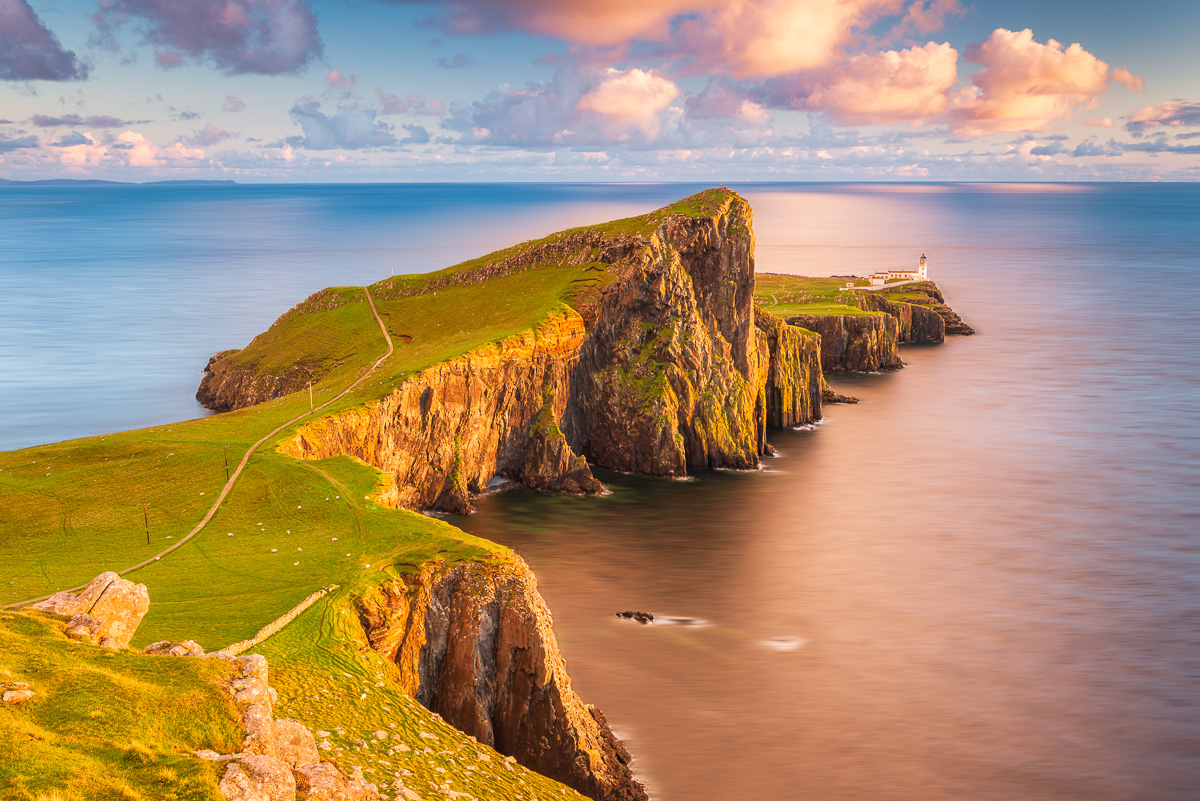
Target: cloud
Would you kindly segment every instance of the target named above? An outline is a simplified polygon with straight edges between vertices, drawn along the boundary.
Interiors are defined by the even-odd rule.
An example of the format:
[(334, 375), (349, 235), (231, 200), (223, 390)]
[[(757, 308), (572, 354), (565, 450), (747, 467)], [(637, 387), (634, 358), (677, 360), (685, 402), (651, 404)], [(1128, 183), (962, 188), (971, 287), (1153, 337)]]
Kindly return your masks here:
[(669, 80), (654, 73), (635, 68), (624, 71), (609, 67), (599, 82), (583, 95), (575, 105), (577, 110), (593, 112), (617, 129), (632, 129), (641, 133), (648, 142), (657, 138), (662, 128), (660, 112), (667, 108), (680, 93), (679, 87)]
[(402, 145), (407, 144), (428, 144), (432, 138), (427, 129), (420, 125), (414, 124), (403, 124), (401, 127), (408, 132), (408, 136), (398, 142)]
[(196, 162), (204, 157), (203, 151), (189, 148), (177, 142), (167, 146), (158, 146), (147, 140), (138, 132), (127, 130), (113, 138), (99, 141), (89, 132), (73, 133), (53, 148), (59, 162), (67, 167), (86, 167), (117, 166), (146, 168)]
[(1142, 135), (1147, 128), (1156, 127), (1200, 126), (1200, 101), (1180, 100), (1172, 100), (1139, 108), (1130, 113), (1126, 118), (1126, 128), (1136, 136)]
[(1017, 32), (998, 27), (985, 41), (968, 45), (965, 60), (983, 67), (972, 76), (972, 85), (956, 97), (957, 132), (963, 135), (979, 135), (996, 132), (1048, 130), (1057, 121), (1071, 119), (1075, 109), (1099, 98), (1113, 81), (1135, 89), (1141, 81), (1124, 69), (1115, 71), (1076, 42), (1067, 47), (1052, 38), (1045, 44), (1035, 42), (1030, 28)]
[(91, 144), (92, 140), (88, 137), (76, 131), (74, 131), (55, 142), (51, 144), (55, 147), (66, 147), (84, 144)]
[(37, 147), (39, 143), (38, 137), (34, 136), (27, 136), (10, 139), (0, 135), (0, 153), (4, 153), (19, 149), (32, 148)]
[(237, 97), (232, 95), (227, 95), (222, 104), (222, 110), (228, 112), (240, 112), (246, 108), (246, 103)]
[(311, 99), (295, 103), (290, 112), (291, 117), (303, 130), (303, 137), (288, 137), (287, 142), (291, 145), (313, 150), (347, 149), (351, 150), (396, 145), (397, 141), (391, 130), (391, 126), (376, 120), (376, 112), (369, 109), (342, 107), (332, 116), (327, 116), (321, 111), (319, 102)]
[(31, 80), (65, 81), (87, 79), (88, 69), (76, 57), (73, 51), (64, 50), (54, 35), (41, 21), (26, 0), (0, 0), (0, 80), (26, 81)]
[(194, 132), (192, 136), (186, 139), (185, 142), (193, 147), (201, 148), (210, 147), (228, 139), (234, 135), (209, 123), (204, 128)]
[(941, 27), (946, 17), (960, 12), (959, 0), (571, 0), (389, 0), (396, 3), (436, 6), (431, 22), (458, 35), (479, 35), (512, 30), (559, 38), (581, 49), (627, 48), (631, 42), (645, 43), (667, 58), (688, 60), (695, 74), (717, 73), (740, 79), (777, 77), (801, 71), (826, 67), (842, 59), (846, 45), (863, 38), (872, 25), (893, 23), (894, 35), (916, 32), (924, 34)]
[(315, 16), (307, 0), (222, 0), (216, 3), (205, 0), (104, 0), (95, 17), (102, 34), (111, 38), (117, 29), (134, 20), (142, 23), (139, 28), (148, 43), (155, 45), (155, 59), (160, 66), (167, 68), (179, 65), (186, 57), (198, 61), (209, 60), (218, 68), (229, 74), (247, 73), (272, 75), (298, 72), (323, 52)]
[[(697, 6), (714, 6), (715, 0), (575, 0), (568, 3), (557, 0), (450, 0), (431, 3), (438, 6), (431, 21), (457, 35), (480, 35), (503, 31), (517, 30), (564, 39), (571, 42), (594, 46), (608, 46), (622, 44), (634, 38), (658, 38), (670, 34), (670, 19), (683, 12), (695, 10)], [(430, 4), (423, 0), (398, 0), (403, 4)]]
[(458, 53), (451, 57), (440, 57), (436, 59), (435, 63), (442, 68), (453, 69), (474, 66), (480, 64), (476, 59), (464, 53)]
[(339, 70), (333, 70), (325, 77), (331, 89), (347, 89), (355, 85), (357, 81), (356, 75), (350, 74), (344, 74)]
[(409, 114), (440, 117), (445, 115), (447, 111), (444, 102), (436, 99), (428, 102), (418, 95), (413, 94), (402, 98), (395, 95), (385, 93), (381, 88), (377, 87), (375, 93), (382, 106), (381, 114)]
[(921, 120), (940, 115), (949, 105), (947, 94), (957, 79), (957, 51), (948, 44), (930, 42), (923, 46), (899, 51), (891, 50), (853, 57), (810, 92), (803, 102), (804, 108), (827, 112), (842, 124), (856, 125)]
[(132, 123), (107, 115), (96, 115), (85, 117), (75, 114), (69, 114), (58, 117), (37, 114), (31, 117), (29, 122), (38, 127), (77, 126), (85, 126), (93, 128), (110, 128), (126, 126)]
[(839, 60), (842, 48), (850, 42), (855, 30), (867, 26), (884, 8), (898, 6), (899, 2), (882, 2), (875, 0), (732, 0), (726, 3), (719, 3), (702, 14), (681, 20), (677, 26), (683, 53), (694, 58), (698, 69), (720, 72), (741, 79), (777, 77), (801, 71), (823, 68)]
[(588, 145), (626, 142), (636, 144), (647, 144), (659, 140), (666, 127), (674, 128), (684, 110), (671, 102), (681, 94), (679, 88), (671, 81), (651, 71), (636, 69), (577, 70), (573, 68), (559, 68), (549, 81), (528, 83), (523, 87), (503, 86), (470, 105), (455, 104), (449, 117), (442, 122), (442, 128), (458, 132), (460, 144), (481, 144), (510, 147), (543, 147), (557, 145)]
[(733, 84), (725, 78), (715, 77), (710, 79), (704, 90), (699, 94), (687, 99), (685, 108), (688, 119), (693, 120), (722, 119), (735, 119), (758, 125), (766, 124), (770, 119), (772, 113), (762, 105), (748, 98), (744, 89)]

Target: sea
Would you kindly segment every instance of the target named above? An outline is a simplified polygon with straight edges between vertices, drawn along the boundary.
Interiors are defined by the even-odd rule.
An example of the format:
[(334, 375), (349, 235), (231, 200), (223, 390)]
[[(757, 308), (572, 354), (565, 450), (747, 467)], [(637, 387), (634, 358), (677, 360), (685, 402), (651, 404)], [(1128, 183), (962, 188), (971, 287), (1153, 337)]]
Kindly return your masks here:
[[(825, 276), (912, 266), (923, 253), (948, 301), (979, 333), (936, 345), (904, 346), (902, 371), (831, 377), (834, 388), (863, 402), (826, 406), (821, 424), (770, 436), (779, 453), (754, 472), (699, 472), (684, 481), (599, 473), (612, 494), (586, 500), (515, 490), (480, 499), (477, 513), (451, 522), (515, 548), (537, 572), (576, 691), (601, 709), (635, 756), (635, 771), (658, 801), (1186, 801), (1200, 795), (1200, 184), (817, 184), (731, 184), (754, 206), (757, 271)], [(643, 213), (704, 187), (678, 184), (430, 184), (424, 185), (0, 186), (0, 450), (201, 416), (193, 395), (210, 354), (243, 345), (291, 306), (319, 288), (435, 269), (559, 229)], [(643, 626), (614, 616), (627, 610), (651, 612), (657, 621)]]

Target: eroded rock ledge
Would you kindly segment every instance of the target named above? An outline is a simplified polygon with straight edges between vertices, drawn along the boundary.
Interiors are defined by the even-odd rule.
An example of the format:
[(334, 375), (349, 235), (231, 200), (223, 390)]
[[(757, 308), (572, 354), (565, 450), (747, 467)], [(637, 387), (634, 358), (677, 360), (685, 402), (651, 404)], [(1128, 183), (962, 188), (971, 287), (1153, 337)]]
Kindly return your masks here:
[(522, 560), (504, 564), (468, 563), (450, 567), (435, 564), (373, 588), (355, 601), (359, 619), (373, 648), (399, 666), (405, 691), (460, 730), (518, 760), (523, 765), (559, 781), (598, 801), (643, 801), (647, 796), (630, 771), (630, 755), (610, 730), (601, 711), (584, 703), (572, 689), (552, 628), (552, 618), (536, 587), (536, 579)]

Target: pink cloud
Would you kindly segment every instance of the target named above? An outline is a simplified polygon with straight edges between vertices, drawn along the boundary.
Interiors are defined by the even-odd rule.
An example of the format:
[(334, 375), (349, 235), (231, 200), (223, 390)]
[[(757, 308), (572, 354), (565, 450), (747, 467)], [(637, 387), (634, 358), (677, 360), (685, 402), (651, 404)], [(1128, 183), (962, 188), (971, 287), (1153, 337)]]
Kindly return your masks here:
[(55, 36), (41, 21), (26, 0), (0, 0), (0, 80), (34, 80), (64, 81), (86, 79), (88, 72), (86, 65), (80, 63), (73, 52), (64, 49)]
[(246, 108), (245, 102), (238, 98), (232, 95), (227, 95), (222, 104), (222, 110), (228, 112), (240, 112)]
[(450, 0), (441, 4), (434, 19), (448, 30), (461, 35), (483, 34), (506, 30), (523, 30), (536, 34), (556, 37), (575, 43), (592, 46), (610, 46), (623, 44), (634, 38), (659, 39), (669, 35), (671, 19), (681, 13), (718, 5), (717, 0), (573, 0), (569, 3), (558, 0)]
[(716, 72), (741, 79), (777, 77), (803, 70), (827, 67), (840, 59), (846, 45), (863, 36), (867, 28), (882, 20), (899, 17), (893, 26), (897, 34), (910, 31), (926, 33), (939, 27), (947, 16), (961, 11), (957, 0), (663, 0), (448, 0), (436, 3), (435, 21), (456, 34), (484, 34), (504, 30), (518, 30), (562, 39), (581, 48), (625, 48), (632, 40), (656, 44), (664, 56), (689, 59), (696, 74)]
[(165, 69), (170, 69), (180, 66), (184, 60), (184, 55), (176, 51), (170, 50), (156, 50), (154, 54), (155, 62), (161, 67)]
[(1200, 101), (1173, 100), (1136, 109), (1126, 117), (1126, 128), (1137, 135), (1143, 133), (1147, 127), (1167, 127), (1200, 126)]
[(197, 148), (211, 147), (224, 141), (232, 136), (228, 131), (218, 128), (210, 123), (202, 129), (193, 133), (193, 135), (186, 140), (187, 144)]
[(414, 94), (402, 98), (392, 94), (386, 93), (378, 86), (375, 91), (382, 107), (381, 114), (411, 114), (423, 116), (445, 116), (447, 112), (445, 105), (441, 100), (426, 101), (421, 96)]
[(327, 81), (330, 87), (334, 89), (346, 89), (355, 85), (357, 81), (356, 75), (350, 74), (344, 74), (339, 70), (333, 70), (327, 74)]
[(635, 68), (624, 71), (609, 67), (601, 80), (582, 96), (575, 106), (578, 110), (592, 112), (618, 128), (628, 128), (640, 132), (646, 140), (652, 141), (657, 138), (662, 128), (660, 112), (667, 108), (681, 92), (673, 82), (654, 73)]
[(321, 53), (322, 47), (316, 25), (316, 18), (307, 0), (222, 0), (218, 3), (201, 0), (105, 0), (95, 17), (102, 34), (111, 36), (115, 30), (134, 20), (138, 20), (146, 40), (157, 47), (155, 57), (162, 67), (176, 66), (186, 56), (196, 60), (208, 60), (227, 73), (279, 74), (298, 72)]
[(1034, 131), (1047, 130), (1057, 121), (1072, 119), (1074, 110), (1097, 100), (1113, 81), (1137, 87), (1141, 80), (1124, 69), (1115, 71), (1076, 42), (1067, 47), (1052, 38), (1045, 44), (1036, 42), (1030, 29), (1015, 32), (999, 28), (984, 41), (970, 45), (965, 54), (966, 60), (983, 66), (972, 78), (973, 85), (956, 97), (956, 128), (961, 135), (977, 135), (996, 132)]
[(870, 124), (921, 120), (940, 115), (949, 105), (947, 94), (957, 79), (957, 51), (948, 44), (930, 43), (900, 51), (892, 50), (852, 57), (847, 64), (833, 73), (809, 94), (803, 105), (810, 110), (826, 111), (843, 124)]
[(856, 29), (862, 28), (883, 13), (898, 10), (903, 0), (811, 0), (802, 3), (791, 0), (733, 0), (727, 3), (719, 3), (699, 16), (681, 21), (678, 27), (684, 53), (696, 58), (696, 69), (720, 72), (741, 79), (778, 77), (805, 70), (825, 68), (839, 60), (843, 47), (850, 42)]
[(85, 132), (74, 138), (71, 144), (52, 149), (60, 164), (69, 167), (93, 167), (109, 165), (133, 167), (153, 167), (197, 161), (204, 158), (203, 150), (189, 148), (177, 142), (167, 146), (155, 145), (138, 132), (127, 130), (113, 138), (98, 141), (92, 134)]

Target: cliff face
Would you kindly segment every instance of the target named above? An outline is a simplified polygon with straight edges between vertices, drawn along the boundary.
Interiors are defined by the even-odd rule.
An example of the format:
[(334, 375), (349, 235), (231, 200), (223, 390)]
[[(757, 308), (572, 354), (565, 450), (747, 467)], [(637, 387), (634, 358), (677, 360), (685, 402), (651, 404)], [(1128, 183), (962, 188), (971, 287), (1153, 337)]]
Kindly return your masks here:
[(552, 630), (552, 620), (529, 569), (519, 559), (509, 564), (469, 563), (450, 568), (433, 565), (369, 590), (356, 601), (359, 619), (373, 648), (398, 664), (405, 690), (455, 727), (521, 762), (526, 767), (562, 782), (598, 801), (640, 801), (647, 796), (629, 769), (630, 757), (597, 708), (585, 705), (573, 691)]
[(882, 369), (896, 369), (904, 366), (898, 354), (900, 324), (896, 318), (885, 314), (870, 315), (800, 315), (789, 318), (787, 323), (814, 331), (821, 336), (821, 366), (824, 371), (849, 371), (872, 372)]
[[(536, 329), (422, 371), (379, 402), (307, 423), (280, 449), (299, 458), (324, 458), (347, 453), (379, 468), (392, 479), (381, 500), (400, 508), (436, 508), (462, 513), (470, 510), (470, 498), (498, 474), (542, 490), (593, 493), (601, 489), (588, 464), (631, 472), (677, 476), (700, 467), (753, 468), (766, 449), (767, 425), (795, 425), (819, 419), (822, 378), (815, 359), (816, 341), (782, 324), (755, 323), (752, 215), (748, 204), (732, 193), (724, 193), (711, 215), (670, 214), (646, 234), (573, 232), (513, 256), (439, 279), (476, 283), (528, 264), (591, 259), (611, 278), (596, 294), (554, 313)], [(384, 298), (410, 289), (397, 287), (380, 290)]]
[(660, 475), (686, 475), (689, 467), (754, 467), (765, 448), (765, 385), (769, 355), (754, 326), (754, 269), (750, 206), (731, 194), (720, 212), (711, 217), (672, 217), (653, 232), (644, 251), (605, 295), (574, 372), (571, 399), (563, 427), (569, 442), (594, 462), (611, 469)]
[(819, 335), (783, 322), (765, 311), (756, 309), (755, 324), (768, 348), (769, 362), (765, 393), (766, 415), (767, 425), (774, 427), (791, 427), (811, 422), (821, 417), (821, 403), (824, 396), (823, 383), (812, 378), (821, 374), (821, 340)]
[(342, 454), (353, 455), (381, 469), (393, 481), (381, 500), (397, 507), (419, 509), (433, 507), (465, 514), (470, 509), (469, 494), (480, 492), (494, 475), (505, 475), (539, 489), (591, 493), (602, 489), (585, 462), (571, 450), (558, 426), (569, 396), (569, 377), (585, 335), (583, 319), (566, 306), (533, 331), (518, 335), (424, 370), (377, 403), (322, 417), (303, 426), (280, 450), (301, 458), (325, 458)]

